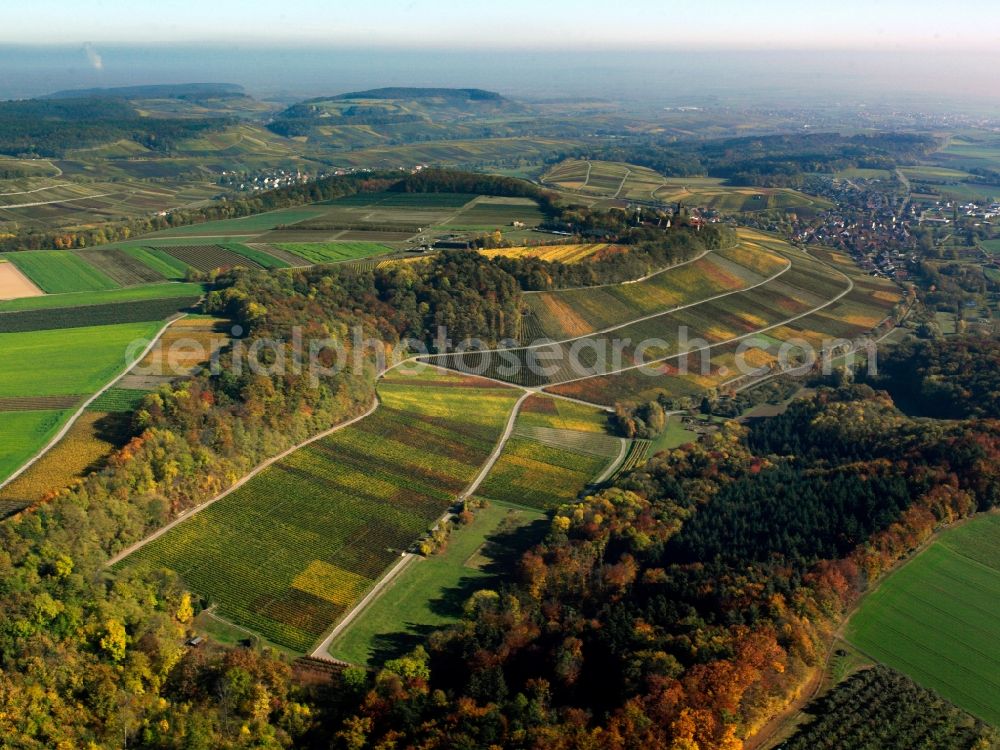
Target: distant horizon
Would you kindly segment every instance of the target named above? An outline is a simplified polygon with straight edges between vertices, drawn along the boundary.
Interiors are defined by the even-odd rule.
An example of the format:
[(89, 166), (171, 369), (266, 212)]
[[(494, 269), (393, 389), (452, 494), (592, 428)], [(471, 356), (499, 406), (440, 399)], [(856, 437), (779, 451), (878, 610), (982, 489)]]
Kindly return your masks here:
[(920, 104), (959, 100), (973, 110), (994, 109), (1000, 101), (1000, 83), (993, 72), (1000, 55), (969, 52), (940, 55), (893, 51), (743, 50), (633, 50), (627, 55), (608, 50), (534, 51), (513, 55), (496, 49), (467, 50), (389, 49), (376, 46), (308, 46), (187, 43), (116, 44), (0, 45), (0, 99), (29, 98), (68, 89), (203, 82), (240, 84), (254, 97), (286, 100), (388, 86), (483, 88), (516, 98), (597, 98), (653, 104), (690, 99), (738, 105), (772, 105), (778, 101), (828, 106), (864, 102), (873, 106), (896, 102)]

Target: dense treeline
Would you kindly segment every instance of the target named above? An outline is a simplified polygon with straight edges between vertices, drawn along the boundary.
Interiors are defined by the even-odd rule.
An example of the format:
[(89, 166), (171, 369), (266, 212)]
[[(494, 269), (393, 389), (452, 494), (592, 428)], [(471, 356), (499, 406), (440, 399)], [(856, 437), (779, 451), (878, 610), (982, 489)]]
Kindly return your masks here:
[[(604, 492), (557, 511), (548, 540), (523, 557), (518, 585), (474, 595), (461, 625), (432, 636), (427, 647), (381, 672), (337, 735), (341, 747), (377, 747), (390, 740), (395, 747), (628, 748), (735, 748), (797, 689), (822, 661), (824, 642), (846, 609), (871, 582), (940, 526), (997, 503), (1000, 423), (977, 423), (930, 430), (903, 417), (886, 397), (861, 386), (824, 391), (750, 434), (731, 424), (702, 443), (660, 455)], [(759, 497), (755, 489), (762, 480), (774, 489), (781, 479), (795, 489), (769, 508), (780, 522), (759, 527), (730, 511)], [(807, 429), (801, 455), (785, 453), (783, 435)], [(869, 519), (868, 511), (884, 502), (872, 496), (879, 487), (893, 488), (893, 504)], [(836, 513), (820, 501), (800, 503), (795, 491), (817, 498), (830, 494)], [(850, 445), (860, 440), (871, 450), (859, 459)], [(855, 490), (870, 481), (873, 490)]]
[(987, 750), (1000, 746), (1000, 738), (994, 729), (970, 716), (930, 691), (920, 687), (907, 677), (885, 666), (876, 666), (853, 675), (823, 698), (810, 704), (805, 710), (815, 718), (780, 746), (785, 750), (813, 750), (821, 747), (830, 750), (859, 750), (864, 747), (882, 750)]
[(126, 100), (115, 98), (82, 98), (78, 99), (40, 99), (0, 102), (0, 153), (18, 156), (62, 158), (68, 150), (90, 147), (124, 139), (133, 141), (151, 150), (167, 153), (173, 150), (178, 141), (210, 132), (218, 132), (234, 124), (229, 118), (162, 118), (142, 117)]
[(973, 417), (1000, 418), (1000, 342), (993, 338), (978, 336), (963, 336), (949, 339), (908, 342), (892, 349), (880, 358), (877, 384), (889, 390), (900, 403), (920, 414), (940, 418), (957, 419)]
[[(306, 336), (319, 333), (315, 321), (339, 321), (343, 305), (353, 305), (378, 318), (382, 340), (392, 343), (410, 339), (430, 347), (442, 328), (455, 344), (474, 337), (492, 346), (503, 340), (513, 338), (519, 326), (522, 293), (514, 279), (476, 253), (461, 251), (440, 254), (416, 264), (396, 264), (369, 272), (318, 266), (299, 270), (293, 273), (237, 275), (226, 289), (210, 293), (206, 307), (211, 312), (226, 315), (255, 330), (266, 320), (271, 335), (291, 337), (293, 326), (307, 326)], [(330, 286), (343, 288), (343, 296), (329, 294)]]
[(390, 189), (395, 192), (431, 194), (436, 193), (451, 193), (505, 197), (521, 197), (536, 200), (545, 213), (555, 213), (553, 194), (528, 181), (510, 177), (442, 169), (425, 169), (407, 176), (398, 182)]
[(931, 137), (901, 133), (881, 133), (846, 136), (835, 133), (809, 133), (721, 139), (680, 143), (656, 138), (641, 138), (586, 152), (588, 158), (632, 163), (651, 168), (667, 176), (691, 176), (704, 175), (728, 179), (731, 184), (767, 187), (800, 187), (808, 172), (832, 172), (850, 167), (891, 168), (901, 163), (910, 163), (936, 148), (936, 141)]
[[(918, 265), (919, 273), (927, 290), (923, 295), (926, 304), (934, 309), (961, 314), (967, 305), (976, 304), (981, 297), (990, 291), (996, 291), (1000, 286), (984, 274), (982, 266), (965, 263), (936, 263), (925, 260)], [(921, 246), (922, 255), (926, 257), (940, 256), (943, 251), (933, 246), (929, 252)]]

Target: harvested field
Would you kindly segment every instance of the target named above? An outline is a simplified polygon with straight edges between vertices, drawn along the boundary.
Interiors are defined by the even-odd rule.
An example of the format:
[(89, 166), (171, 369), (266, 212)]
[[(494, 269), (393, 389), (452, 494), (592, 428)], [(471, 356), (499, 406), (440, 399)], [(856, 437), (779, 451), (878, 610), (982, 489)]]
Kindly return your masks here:
[(38, 287), (13, 264), (8, 261), (0, 261), (0, 300), (6, 300), (40, 296), (45, 293)]

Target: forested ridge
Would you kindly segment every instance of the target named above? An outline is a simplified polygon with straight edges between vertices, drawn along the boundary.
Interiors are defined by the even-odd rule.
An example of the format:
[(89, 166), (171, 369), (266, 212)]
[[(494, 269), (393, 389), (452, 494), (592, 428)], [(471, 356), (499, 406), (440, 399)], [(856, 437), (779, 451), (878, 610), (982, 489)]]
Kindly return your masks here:
[(886, 388), (909, 407), (926, 416), (941, 418), (958, 418), (979, 417), (1000, 418), (1000, 344), (994, 338), (982, 336), (964, 336), (954, 338), (908, 342), (892, 350), (880, 359), (878, 376), (874, 382)]
[(170, 153), (178, 141), (205, 133), (221, 131), (235, 122), (228, 118), (164, 118), (142, 117), (125, 99), (99, 96), (78, 98), (36, 99), (0, 102), (0, 153), (16, 156), (43, 157), (63, 157), (68, 150), (86, 148), (125, 139), (133, 141), (155, 152)]

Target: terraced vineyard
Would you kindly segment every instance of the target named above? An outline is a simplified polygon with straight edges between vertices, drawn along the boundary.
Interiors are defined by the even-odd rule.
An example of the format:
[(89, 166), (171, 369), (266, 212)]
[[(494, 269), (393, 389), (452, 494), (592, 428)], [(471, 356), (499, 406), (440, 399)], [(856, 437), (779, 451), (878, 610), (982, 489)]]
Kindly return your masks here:
[(219, 614), (287, 648), (303, 652), (382, 575), (383, 570), (453, 503), (492, 451), (518, 395), (516, 391), (472, 378), (432, 370), (415, 376), (393, 373), (379, 384), (380, 407), (367, 418), (299, 450), (255, 476), (251, 481), (141, 548), (122, 564), (175, 568), (193, 590), (217, 606)]
[(109, 303), (74, 307), (25, 310), (16, 312), (0, 313), (0, 333), (26, 332), (43, 330), (75, 328), (163, 320), (197, 303), (201, 295), (197, 293), (193, 296)]
[[(662, 391), (670, 395), (693, 395), (753, 373), (765, 374), (781, 359), (790, 361), (824, 351), (835, 339), (845, 343), (882, 325), (891, 315), (900, 296), (894, 284), (870, 278), (827, 252), (820, 259), (759, 233), (741, 230), (741, 245), (729, 251), (719, 251), (638, 283), (536, 295), (541, 301), (531, 303), (538, 323), (549, 335), (556, 325), (561, 332), (586, 331), (612, 322), (609, 328), (548, 344), (540, 344), (498, 352), (479, 352), (431, 357), (427, 360), (463, 371), (608, 406), (623, 398), (652, 398)], [(721, 263), (742, 262), (742, 277), (730, 272), (721, 283), (704, 281), (705, 266)], [(765, 278), (757, 272), (778, 269)]]
[[(198, 367), (209, 364), (217, 353), (230, 343), (230, 323), (223, 319), (204, 317), (187, 317), (173, 323), (148, 353), (122, 378), (116, 383), (115, 391), (138, 391), (147, 392), (179, 377), (187, 376)], [(115, 396), (110, 392), (101, 398), (114, 403)]]
[(585, 334), (623, 324), (643, 316), (659, 313), (670, 308), (753, 286), (789, 269), (789, 261), (773, 249), (774, 242), (767, 244), (751, 239), (752, 235), (744, 234), (738, 246), (714, 252), (636, 283), (527, 294), (526, 298), (545, 335), (556, 340)]
[(586, 161), (570, 159), (558, 164), (542, 177), (542, 182), (557, 187), (584, 195), (602, 198), (611, 198), (643, 200), (653, 200), (655, 191), (665, 183), (665, 178), (654, 170), (632, 164), (600, 161)]

